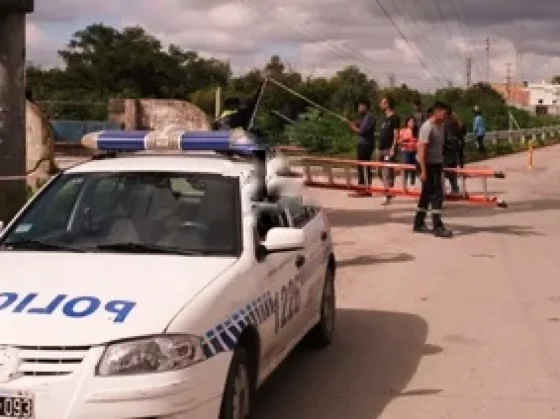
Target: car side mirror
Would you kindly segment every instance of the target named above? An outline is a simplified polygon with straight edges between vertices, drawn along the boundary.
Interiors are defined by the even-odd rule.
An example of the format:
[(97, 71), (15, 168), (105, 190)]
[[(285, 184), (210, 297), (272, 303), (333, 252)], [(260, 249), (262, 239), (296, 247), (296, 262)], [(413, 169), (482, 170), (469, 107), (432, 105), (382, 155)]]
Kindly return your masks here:
[(262, 243), (262, 247), (265, 249), (267, 254), (289, 252), (303, 250), (305, 246), (305, 237), (303, 232), (301, 229), (285, 227), (276, 227), (268, 231), (265, 241)]

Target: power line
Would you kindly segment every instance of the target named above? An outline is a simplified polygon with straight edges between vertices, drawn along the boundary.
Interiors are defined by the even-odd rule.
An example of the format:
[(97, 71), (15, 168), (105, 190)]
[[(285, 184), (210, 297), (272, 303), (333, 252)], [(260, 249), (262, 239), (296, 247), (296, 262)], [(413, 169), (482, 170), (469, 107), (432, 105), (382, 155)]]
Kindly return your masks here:
[[(300, 32), (306, 35), (308, 39), (312, 40), (319, 48), (332, 53), (333, 52), (340, 58), (344, 60), (351, 58), (363, 64), (370, 69), (377, 67), (379, 63), (375, 62), (365, 55), (356, 49), (350, 46), (341, 46), (329, 40), (317, 32), (312, 30), (304, 25), (298, 25), (292, 16), (289, 20), (284, 11), (276, 9), (270, 9), (256, 4), (256, 1), (244, 0), (238, 0), (239, 2), (244, 4), (248, 7), (262, 14), (267, 14), (274, 18), (278, 17), (273, 12), (279, 12), (281, 20), (285, 22)], [(375, 78), (380, 79), (380, 74), (376, 71)], [(422, 79), (414, 79), (418, 80)]]
[(428, 43), (428, 37), (420, 35), (423, 31), (419, 24), (417, 20), (412, 19), (409, 15), (402, 11), (407, 8), (405, 6), (404, 0), (400, 0), (401, 5), (404, 9), (397, 9), (396, 5), (393, 1), (393, 5), (398, 14), (403, 15), (403, 21), (407, 21), (406, 17), (408, 17), (408, 21), (415, 24), (415, 25), (418, 30), (419, 35), (416, 39), (416, 44), (422, 45), (423, 40), (428, 46), (427, 51), (429, 51), (429, 54), (427, 54), (425, 49), (422, 48), (423, 55), (429, 55), (429, 59), (435, 63), (435, 67), (440, 75), (442, 79), (447, 79), (446, 78), (441, 69), (444, 67), (444, 63), (440, 60), (438, 55), (434, 52), (438, 49), (432, 47), (431, 43)]
[(455, 39), (450, 29), (445, 16), (441, 7), (440, 0), (435, 0), (436, 10), (443, 23), (444, 27), (448, 34), (449, 40), (453, 43), (456, 48), (454, 50), (455, 56), (458, 60), (460, 67), (462, 67), (463, 63), (462, 57), (459, 53), (460, 48)]
[[(332, 53), (333, 52), (340, 58), (346, 61), (349, 57), (367, 66), (367, 68), (374, 67), (378, 65), (366, 57), (359, 53), (357, 53), (341, 46), (315, 33), (307, 28), (297, 25), (293, 19), (281, 19), (297, 30), (305, 35), (319, 48)], [(267, 14), (276, 19), (276, 17), (273, 10), (268, 9), (265, 7), (257, 6), (255, 2), (250, 2), (250, 0), (237, 0), (241, 3), (243, 3), (248, 7), (262, 14)]]
[[(465, 27), (466, 27), (469, 40), (468, 45), (470, 54), (474, 57), (473, 50), (473, 46), (472, 48), (474, 38), (472, 34), (471, 27), (472, 25), (469, 18), (464, 9), (461, 0), (450, 0), (458, 13), (458, 15)], [(481, 79), (484, 73), (480, 64), (483, 60), (479, 60), (475, 58), (474, 63), (476, 67), (479, 72)], [(477, 54), (481, 51), (477, 50)]]
[(436, 76), (433, 73), (429, 67), (421, 56), (413, 47), (411, 43), (406, 36), (401, 30), (393, 19), (390, 14), (387, 10), (382, 4), (380, 0), (376, 0), (377, 4), (387, 18), (405, 42), (409, 47), (411, 51), (415, 54), (420, 64), (425, 68), (428, 73), (440, 87), (444, 87), (443, 86)]

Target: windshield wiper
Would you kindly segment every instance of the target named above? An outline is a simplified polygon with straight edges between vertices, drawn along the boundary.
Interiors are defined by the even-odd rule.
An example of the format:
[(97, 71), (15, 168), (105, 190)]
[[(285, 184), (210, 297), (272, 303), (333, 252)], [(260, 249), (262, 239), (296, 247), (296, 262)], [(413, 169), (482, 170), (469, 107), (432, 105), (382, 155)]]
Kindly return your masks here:
[(38, 250), (67, 251), (84, 253), (87, 250), (67, 245), (60, 243), (44, 241), (37, 239), (25, 239), (12, 242), (4, 243), (3, 247), (10, 249), (19, 249)]
[(133, 242), (115, 242), (117, 243), (102, 244), (95, 246), (95, 250), (106, 251), (112, 251), (128, 253), (141, 253), (164, 254), (185, 255), (194, 256), (203, 255), (205, 252), (184, 250), (176, 248), (156, 245), (154, 244), (148, 244)]

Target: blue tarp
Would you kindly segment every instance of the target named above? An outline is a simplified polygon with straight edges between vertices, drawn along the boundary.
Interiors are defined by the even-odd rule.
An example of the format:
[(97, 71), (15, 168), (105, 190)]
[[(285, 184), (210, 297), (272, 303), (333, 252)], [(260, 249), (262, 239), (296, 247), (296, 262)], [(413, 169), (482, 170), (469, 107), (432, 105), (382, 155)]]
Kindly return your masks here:
[(82, 137), (87, 133), (105, 130), (120, 130), (122, 127), (118, 124), (105, 121), (78, 121), (56, 120), (51, 120), (50, 123), (56, 134), (56, 142), (68, 142), (79, 143)]

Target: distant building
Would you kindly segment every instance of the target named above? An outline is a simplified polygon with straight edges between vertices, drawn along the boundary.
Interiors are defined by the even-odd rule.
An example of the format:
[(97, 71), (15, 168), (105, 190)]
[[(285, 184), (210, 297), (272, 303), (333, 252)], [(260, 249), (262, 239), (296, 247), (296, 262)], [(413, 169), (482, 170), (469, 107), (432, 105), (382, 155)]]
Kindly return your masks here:
[(533, 113), (537, 113), (537, 107), (540, 114), (560, 115), (560, 85), (543, 82), (541, 83), (531, 83), (526, 82), (522, 83), (512, 83), (509, 87), (509, 92), (506, 83), (496, 83), (492, 84), (492, 88), (502, 95), (510, 105), (528, 110)]

